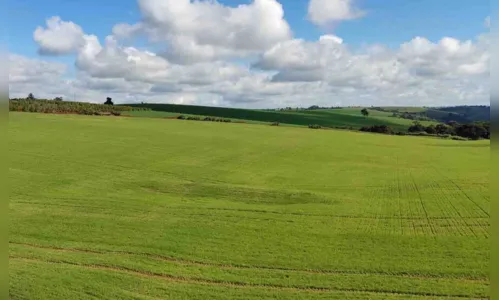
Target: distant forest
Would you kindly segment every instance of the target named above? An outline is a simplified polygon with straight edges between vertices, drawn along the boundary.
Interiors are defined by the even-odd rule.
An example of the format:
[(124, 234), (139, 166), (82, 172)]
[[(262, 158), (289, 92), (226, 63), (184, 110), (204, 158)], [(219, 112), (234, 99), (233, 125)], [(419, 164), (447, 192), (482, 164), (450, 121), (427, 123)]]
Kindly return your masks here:
[(490, 122), (490, 106), (454, 106), (452, 107), (427, 107), (420, 111), (406, 111), (406, 108), (396, 108), (372, 107), (371, 109), (380, 111), (393, 113), (393, 116), (412, 120), (421, 121), (425, 120), (443, 122), (441, 123), (457, 122), (462, 124), (478, 122)]

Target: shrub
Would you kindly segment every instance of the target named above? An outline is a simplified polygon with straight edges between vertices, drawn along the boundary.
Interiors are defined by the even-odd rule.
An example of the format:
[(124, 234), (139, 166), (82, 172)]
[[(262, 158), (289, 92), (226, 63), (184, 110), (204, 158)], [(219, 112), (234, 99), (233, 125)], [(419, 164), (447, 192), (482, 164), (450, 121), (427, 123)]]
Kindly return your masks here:
[(178, 119), (185, 120), (186, 119), (185, 116), (181, 115), (176, 118)]
[(308, 126), (310, 129), (320, 129), (323, 127), (321, 125), (313, 124), (312, 124)]
[(371, 126), (362, 127), (360, 130), (360, 131), (367, 132), (379, 133), (386, 134), (392, 134), (393, 131), (392, 130), (389, 126), (383, 125), (375, 125)]
[(452, 136), (451, 138), (452, 140), (463, 141), (467, 141), (468, 139), (463, 137), (457, 136)]
[(408, 131), (413, 133), (416, 132), (424, 132), (426, 129), (426, 127), (417, 121), (415, 121), (413, 125), (409, 127)]
[(271, 126), (278, 126), (281, 124), (278, 122), (275, 122), (271, 123)]
[(9, 99), (9, 110), (12, 111), (37, 112), (42, 113), (67, 113), (86, 114), (90, 114), (89, 111), (102, 113), (104, 112), (119, 111), (150, 110), (149, 108), (144, 108), (124, 106), (115, 106), (113, 107), (109, 105), (75, 102), (59, 100), (46, 100), (42, 99), (38, 100), (20, 99)]
[(425, 128), (425, 132), (429, 134), (436, 134), (437, 132), (435, 126), (431, 125)]
[(454, 128), (451, 127), (444, 124), (439, 124), (435, 126), (435, 130), (437, 134), (451, 134), (455, 133)]

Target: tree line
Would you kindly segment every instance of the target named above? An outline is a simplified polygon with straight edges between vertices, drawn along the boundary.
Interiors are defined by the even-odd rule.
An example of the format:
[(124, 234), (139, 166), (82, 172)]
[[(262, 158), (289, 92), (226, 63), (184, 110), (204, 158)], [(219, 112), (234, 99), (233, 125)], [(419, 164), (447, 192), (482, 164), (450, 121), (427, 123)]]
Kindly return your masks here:
[(409, 127), (408, 131), (412, 133), (423, 132), (433, 135), (451, 135), (458, 136), (466, 138), (473, 140), (484, 139), (490, 139), (490, 122), (478, 122), (463, 124), (458, 123), (454, 121), (449, 122), (446, 124), (439, 124), (435, 125), (425, 126), (420, 123), (416, 121), (413, 125)]
[(361, 128), (360, 131), (386, 134), (407, 135), (416, 135), (420, 136), (424, 135), (428, 136), (449, 137), (458, 137), (462, 139), (476, 140), (483, 139), (490, 139), (490, 122), (477, 122), (464, 124), (460, 124), (454, 121), (443, 124), (443, 123), (435, 125), (423, 126), (420, 122), (416, 121), (409, 127), (407, 133), (403, 132), (395, 132), (389, 126), (383, 125), (366, 126)]
[(63, 101), (62, 98), (58, 97), (52, 100), (44, 99), (36, 99), (31, 94), (26, 98), (17, 98), (9, 99), (9, 110), (12, 111), (24, 112), (45, 113), (79, 114), (88, 115), (121, 115), (122, 112), (131, 111), (151, 110), (147, 108), (124, 106), (114, 106), (111, 97), (107, 99), (106, 104), (97, 104), (82, 102)]

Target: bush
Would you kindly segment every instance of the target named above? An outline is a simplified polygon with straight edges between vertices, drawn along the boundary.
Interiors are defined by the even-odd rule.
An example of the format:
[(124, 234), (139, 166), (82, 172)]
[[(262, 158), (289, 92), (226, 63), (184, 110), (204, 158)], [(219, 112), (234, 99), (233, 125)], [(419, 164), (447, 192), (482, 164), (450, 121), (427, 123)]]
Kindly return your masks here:
[(435, 126), (431, 125), (425, 128), (425, 132), (429, 134), (436, 134), (437, 132)]
[(320, 129), (323, 127), (321, 125), (313, 124), (312, 124), (308, 126), (310, 129)]
[(177, 119), (184, 120), (186, 119), (185, 116), (181, 115), (177, 117)]
[(379, 133), (386, 134), (392, 134), (393, 131), (392, 130), (389, 126), (383, 125), (375, 125), (371, 126), (362, 127), (360, 130), (360, 131), (367, 132)]
[(278, 122), (275, 122), (271, 123), (271, 126), (278, 126), (281, 124)]
[(413, 125), (409, 127), (408, 131), (412, 133), (417, 132), (425, 132), (426, 128), (426, 127), (417, 121), (415, 121)]
[(474, 140), (477, 140), (481, 138), (490, 138), (490, 132), (481, 124), (462, 124), (464, 125), (459, 125), (455, 127), (456, 134), (459, 136), (467, 138)]
[(20, 99), (9, 99), (9, 110), (12, 111), (33, 112), (44, 113), (70, 113), (92, 115), (96, 112), (103, 113), (109, 113), (112, 111), (143, 111), (150, 110), (149, 108), (145, 108), (124, 106), (112, 106), (108, 105), (79, 102), (74, 102), (59, 100), (56, 101), (52, 100), (36, 99), (38, 100)]

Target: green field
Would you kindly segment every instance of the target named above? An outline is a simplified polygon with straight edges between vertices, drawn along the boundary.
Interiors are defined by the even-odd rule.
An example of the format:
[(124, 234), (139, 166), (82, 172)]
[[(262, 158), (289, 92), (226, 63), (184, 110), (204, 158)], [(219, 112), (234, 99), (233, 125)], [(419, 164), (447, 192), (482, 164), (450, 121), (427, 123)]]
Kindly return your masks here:
[(139, 118), (10, 113), (9, 127), (10, 193), (9, 273), (10, 299), (367, 299), (487, 299), (489, 295), (490, 224), (489, 167), (490, 141), (465, 142), (331, 130), (325, 131), (304, 128)]
[[(279, 122), (285, 124), (307, 126), (313, 124), (320, 125), (326, 127), (351, 127), (354, 129), (359, 129), (364, 126), (381, 125), (385, 125), (389, 126), (395, 131), (407, 132), (408, 128), (413, 124), (413, 120), (392, 117), (392, 113), (373, 110), (369, 110), (370, 116), (366, 118), (361, 113), (361, 108), (323, 109), (316, 110), (284, 111), (271, 111), (214, 107), (184, 105), (162, 104), (150, 104), (136, 105), (130, 104), (126, 106), (150, 108), (154, 111), (140, 111), (129, 113), (134, 116), (155, 117), (167, 117), (172, 115), (186, 114), (218, 117), (266, 122)], [(425, 121), (420, 123), (426, 126), (438, 123)]]

